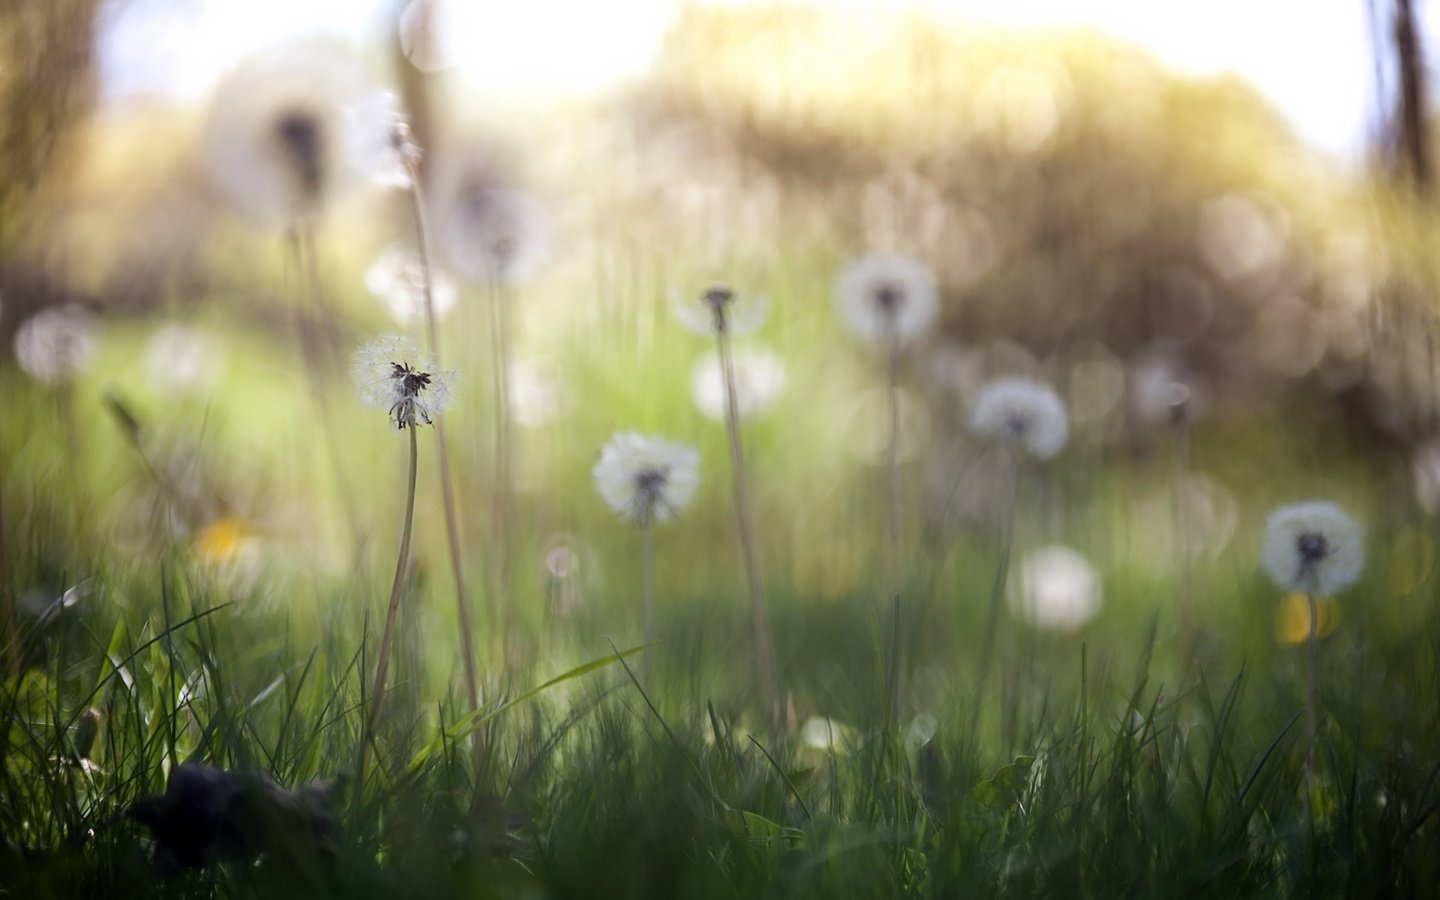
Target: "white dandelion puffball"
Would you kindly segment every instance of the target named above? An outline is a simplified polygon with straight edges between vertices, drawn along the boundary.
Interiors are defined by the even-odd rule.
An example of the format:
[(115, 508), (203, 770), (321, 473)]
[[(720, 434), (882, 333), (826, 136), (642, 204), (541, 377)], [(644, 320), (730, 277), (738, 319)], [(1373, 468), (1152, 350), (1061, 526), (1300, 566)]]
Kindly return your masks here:
[(675, 290), (669, 292), (670, 307), (680, 324), (691, 332), (706, 336), (716, 336), (722, 315), (725, 333), (733, 337), (742, 337), (752, 334), (760, 328), (768, 316), (770, 305), (768, 298), (762, 295), (742, 295), (723, 285), (715, 285), (698, 295), (686, 296)]
[[(763, 414), (773, 407), (783, 393), (787, 382), (786, 368), (782, 358), (767, 349), (747, 347), (733, 352), (731, 358), (734, 373), (736, 409), (741, 418)], [(727, 418), (725, 381), (719, 353), (712, 351), (701, 358), (694, 366), (692, 377), (692, 397), (698, 409), (707, 417), (722, 422)]]
[(440, 371), (431, 359), (421, 356), (413, 343), (407, 337), (392, 335), (370, 341), (357, 350), (352, 364), (352, 375), (358, 387), (362, 400), (368, 405), (386, 409), (397, 430), (433, 423), (433, 419), (443, 411), (450, 400), (454, 372)]
[[(395, 244), (386, 249), (366, 272), (365, 286), (382, 301), (396, 324), (405, 327), (425, 321), (424, 270), (419, 255)], [(442, 319), (455, 307), (458, 292), (455, 283), (431, 266), (431, 279), (433, 310), (437, 322)]]
[(1263, 547), (1263, 565), (1269, 576), (1284, 590), (1329, 596), (1345, 589), (1359, 578), (1365, 565), (1364, 532), (1359, 524), (1334, 503), (1326, 501), (1310, 501), (1279, 507), (1268, 518)]
[(533, 358), (513, 360), (508, 367), (507, 392), (511, 417), (520, 426), (533, 429), (541, 428), (563, 417), (573, 409), (573, 399), (569, 389), (552, 362), (543, 358)]
[(20, 366), (32, 378), (45, 384), (57, 384), (69, 380), (90, 365), (98, 346), (95, 318), (82, 307), (74, 304), (47, 308), (36, 313), (21, 324), (14, 338), (15, 353)]
[(673, 520), (693, 498), (699, 485), (699, 453), (694, 448), (662, 439), (633, 433), (619, 433), (604, 447), (592, 473), (599, 493), (607, 505), (624, 520), (639, 525)]
[(1130, 403), (1136, 417), (1145, 422), (1157, 424), (1175, 424), (1194, 418), (1199, 399), (1196, 395), (1194, 380), (1182, 362), (1166, 354), (1152, 354), (1130, 368), (1128, 375)]
[(970, 427), (978, 433), (1017, 446), (1037, 459), (1048, 459), (1061, 452), (1068, 439), (1068, 419), (1064, 403), (1051, 387), (1027, 378), (1008, 377), (990, 381), (979, 393), (971, 410)]
[(1101, 581), (1098, 573), (1082, 554), (1065, 546), (1053, 545), (1040, 548), (1028, 554), (1020, 565), (1020, 592), (1010, 598), (1011, 612), (1037, 628), (1065, 632), (1076, 631), (1094, 618), (1100, 610), (1102, 601)]
[(214, 383), (224, 361), (224, 351), (218, 340), (211, 334), (190, 326), (172, 323), (161, 326), (153, 334), (147, 343), (145, 353), (145, 366), (149, 380), (157, 389), (172, 395), (201, 393)]
[(841, 275), (836, 286), (836, 303), (848, 327), (860, 337), (877, 344), (908, 344), (931, 328), (939, 312), (936, 283), (928, 268), (914, 259), (898, 255), (870, 255), (855, 261)]
[(540, 201), (525, 192), (486, 184), (482, 178), (451, 176), (440, 191), (439, 237), (455, 270), (477, 281), (494, 279), (507, 282), (522, 280), (537, 271), (549, 256), (550, 228), (548, 214)]
[(205, 162), (214, 185), (239, 212), (261, 225), (284, 228), (313, 221), (335, 200), (364, 183), (369, 177), (355, 157), (355, 110), (374, 100), (376, 89), (355, 57), (335, 44), (311, 39), (282, 44), (249, 57), (223, 79), (212, 97), (203, 137)]
[(803, 745), (810, 749), (844, 755), (859, 745), (859, 734), (854, 727), (829, 717), (813, 716), (806, 719), (800, 727), (800, 738)]
[(359, 99), (345, 109), (345, 135), (352, 164), (378, 186), (405, 189), (411, 187), (410, 166), (419, 162), (420, 151), (411, 138), (409, 122), (403, 111), (398, 97), (390, 91), (377, 91)]

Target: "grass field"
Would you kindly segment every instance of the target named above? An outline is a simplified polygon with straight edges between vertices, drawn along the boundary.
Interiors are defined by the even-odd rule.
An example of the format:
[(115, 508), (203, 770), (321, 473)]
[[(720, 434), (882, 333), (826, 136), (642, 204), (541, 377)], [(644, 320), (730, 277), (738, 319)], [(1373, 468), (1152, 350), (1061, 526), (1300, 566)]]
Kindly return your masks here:
[[(1440, 627), (1435, 518), (1415, 489), (1412, 454), (1435, 410), (1432, 318), (1419, 297), (1433, 278), (1424, 213), (1304, 165), (1243, 91), (1160, 81), (1154, 67), (1086, 40), (997, 43), (965, 56), (917, 25), (859, 89), (782, 38), (813, 23), (699, 12), (635, 103), (639, 151), (604, 112), (558, 122), (573, 147), (535, 155), (534, 168), (579, 196), (555, 222), (551, 261), (534, 279), (464, 277), (438, 336), (453, 398), (433, 424), (396, 429), (397, 407), (365, 407), (348, 373), (357, 346), (392, 331), (427, 344), (423, 317), (391, 321), (364, 284), (374, 245), (415, 239), (407, 191), (352, 207), (300, 241), (211, 215), (180, 241), (174, 278), (152, 280), (113, 206), (58, 220), (64, 240), (114, 249), (73, 259), (67, 278), (96, 295), (74, 365), (44, 368), (66, 350), (0, 352), (0, 555), (5, 679), (0, 698), (0, 895), (18, 897), (1423, 897), (1440, 895)], [(725, 416), (691, 378), (716, 339), (685, 330), (671, 307), (718, 279), (770, 298), (769, 318), (735, 352), (772, 352), (784, 374), (741, 423), (757, 586), (747, 579)], [(1261, 565), (1267, 518), (1276, 506), (1313, 499), (1335, 500), (1364, 528), (1364, 572), (1332, 597), (1279, 588)], [(895, 244), (936, 270), (940, 311), (912, 342), (872, 346), (836, 312), (836, 278), (870, 244)], [(637, 527), (606, 507), (592, 471), (614, 433), (661, 434), (697, 449), (699, 487), (674, 520)], [(971, 426), (977, 400), (992, 378), (1016, 375), (1053, 385), (1069, 414), (1064, 448), (1039, 460)], [(1183, 417), (1147, 413), (1145, 349), (1174, 346), (1192, 300), (1209, 318), (1178, 340), (1193, 371), (1162, 376), (1193, 391)], [(1141, 85), (1151, 118), (1115, 116), (1105, 103), (1115, 84)], [(767, 93), (748, 54), (792, 58), (788, 90)], [(456, 588), (468, 597), (479, 707), (472, 706)], [(759, 587), (767, 598), (775, 699), (751, 611)], [(965, 100), (954, 121), (886, 101), (927, 91), (937, 108)], [(445, 245), (443, 190), (431, 190), (434, 238)], [(1316, 602), (1314, 702), (1307, 673), (1312, 599)], [(398, 601), (393, 650), (382, 648), (390, 599)], [(178, 234), (191, 207), (164, 193)], [(973, 98), (976, 71), (1009, 73)], [(934, 70), (898, 64), (928, 47)]]

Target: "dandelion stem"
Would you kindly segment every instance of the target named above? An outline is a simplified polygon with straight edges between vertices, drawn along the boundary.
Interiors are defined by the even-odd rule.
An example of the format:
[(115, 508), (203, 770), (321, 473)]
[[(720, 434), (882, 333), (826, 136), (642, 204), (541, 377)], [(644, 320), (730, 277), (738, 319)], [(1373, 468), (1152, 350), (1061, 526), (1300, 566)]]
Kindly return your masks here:
[(1009, 493), (1001, 513), (1001, 551), (992, 588), (985, 632), (985, 640), (982, 647), (974, 697), (972, 705), (970, 730), (973, 740), (978, 740), (977, 729), (979, 717), (999, 630), (1000, 611), (1006, 591), (1013, 545), (1015, 515), (1018, 493), (1018, 459), (1012, 449), (1003, 454), (1001, 463), (1009, 478)]
[(772, 727), (778, 733), (781, 727), (782, 705), (776, 676), (774, 650), (766, 596), (755, 544), (753, 512), (749, 496), (736, 392), (736, 382), (728, 332), (725, 327), (723, 307), (717, 307), (717, 344), (724, 377), (726, 400), (726, 423), (729, 442), (738, 529), (750, 596), (755, 659), (760, 687), (769, 705)]
[(3, 617), (4, 638), (3, 653), (7, 675), (15, 675), (19, 673), (21, 650), (18, 639), (17, 623), (15, 618), (13, 573), (10, 567), (4, 522), (3, 479), (0, 479), (0, 613)]
[(653, 576), (653, 523), (647, 520), (643, 526), (643, 582), (642, 586), (644, 643), (647, 645), (642, 672), (642, 685), (647, 695), (651, 693), (651, 674), (652, 650), (648, 647), (654, 643)]
[(418, 440), (416, 428), (413, 424), (408, 428), (409, 436), (408, 478), (406, 505), (396, 568), (391, 590), (371, 695), (371, 707), (367, 728), (372, 734), (378, 722), (384, 699), (384, 689), (395, 626), (407, 572), (412, 531), (418, 467)]
[(1177, 424), (1175, 463), (1172, 488), (1174, 524), (1181, 577), (1182, 655), (1182, 682), (1188, 680), (1197, 649), (1197, 634), (1194, 620), (1191, 552), (1189, 536), (1189, 513), (1186, 495), (1186, 486), (1190, 465), (1190, 430), (1188, 416), (1184, 416)]
[(900, 591), (901, 543), (901, 498), (899, 468), (900, 419), (899, 406), (900, 342), (898, 335), (892, 334), (889, 344), (888, 361), (888, 387), (889, 429), (887, 453), (887, 588), (893, 605), (891, 677), (889, 716), (892, 725), (898, 722), (908, 663), (908, 643), (907, 624)]
[[(476, 657), (473, 642), (473, 628), (469, 598), (465, 579), (456, 500), (448, 459), (448, 444), (443, 415), (435, 418), (438, 464), (449, 551), (455, 585), (458, 619), (468, 698), (471, 712), (480, 706)], [(441, 354), (433, 298), (433, 280), (428, 247), (428, 233), (422, 196), (419, 167), (416, 160), (407, 156), (405, 162), (410, 181), (409, 191), (415, 228), (417, 253), (420, 265), (429, 353), (439, 363)]]
[(495, 583), (491, 621), (498, 621), (503, 653), (511, 626), (509, 597), (510, 591), (510, 505), (512, 489), (508, 376), (509, 358), (508, 298), (498, 275), (492, 272), (488, 279), (489, 283), (495, 413), (495, 483), (493, 488), (491, 541)]
[(1307, 805), (1313, 801), (1308, 792), (1313, 792), (1317, 719), (1317, 602), (1315, 592), (1312, 590), (1307, 592), (1309, 614), (1308, 633), (1307, 676), (1307, 745), (1306, 765), (1307, 787)]

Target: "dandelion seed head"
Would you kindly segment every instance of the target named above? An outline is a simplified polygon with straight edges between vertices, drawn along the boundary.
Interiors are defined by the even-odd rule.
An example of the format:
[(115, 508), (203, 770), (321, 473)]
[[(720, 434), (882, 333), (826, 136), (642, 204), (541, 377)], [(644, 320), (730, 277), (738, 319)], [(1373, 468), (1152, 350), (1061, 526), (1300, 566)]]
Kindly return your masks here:
[(900, 255), (870, 255), (855, 261), (841, 274), (836, 287), (836, 303), (845, 322), (856, 335), (875, 344), (909, 344), (930, 329), (939, 312), (937, 288), (932, 273), (919, 261)]
[(74, 304), (47, 308), (37, 312), (20, 325), (14, 339), (16, 357), (22, 369), (32, 378), (45, 384), (56, 384), (71, 380), (91, 363), (98, 347), (97, 330), (94, 317), (82, 307)]
[(356, 352), (352, 367), (352, 374), (365, 404), (386, 409), (397, 430), (430, 423), (448, 406), (454, 373), (440, 370), (431, 359), (420, 355), (413, 342), (402, 336), (385, 336), (365, 344)]
[(185, 325), (171, 323), (158, 328), (147, 343), (145, 354), (145, 365), (150, 382), (161, 391), (173, 395), (200, 393), (212, 385), (223, 362), (224, 352), (218, 340), (207, 332)]
[(993, 380), (979, 392), (971, 411), (970, 426), (976, 432), (1019, 448), (1037, 459), (1048, 459), (1061, 452), (1068, 439), (1068, 416), (1063, 402), (1055, 391), (1047, 385), (1027, 378), (1008, 377)]
[(300, 41), (274, 47), (250, 57), (223, 79), (212, 98), (203, 137), (205, 162), (214, 185), (239, 212), (262, 225), (287, 227), (315, 220), (331, 203), (366, 180), (365, 163), (354, 156), (354, 148), (367, 140), (354, 136), (361, 123), (369, 127), (374, 121), (358, 111), (376, 103), (376, 90), (357, 60), (338, 46), (322, 41)]
[[(736, 405), (739, 416), (744, 418), (763, 414), (773, 407), (783, 393), (787, 383), (787, 374), (784, 362), (778, 355), (764, 348), (748, 347), (734, 351), (731, 360), (734, 372)], [(692, 398), (701, 413), (717, 422), (726, 419), (726, 386), (719, 353), (711, 351), (696, 362), (692, 376)]]
[(1155, 353), (1131, 367), (1129, 374), (1130, 405), (1137, 418), (1145, 422), (1157, 424), (1179, 424), (1194, 418), (1198, 408), (1201, 404), (1191, 375), (1180, 361), (1165, 353)]
[(685, 296), (680, 291), (670, 290), (669, 298), (672, 311), (682, 326), (695, 334), (714, 337), (719, 330), (719, 323), (723, 320), (725, 333), (733, 337), (743, 337), (752, 334), (762, 326), (770, 312), (770, 301), (763, 295), (740, 294), (725, 285), (717, 284), (698, 295)]
[(345, 134), (348, 152), (355, 167), (378, 186), (407, 189), (411, 186), (411, 167), (418, 164), (422, 154), (412, 135), (411, 129), (397, 96), (391, 91), (377, 91), (354, 102), (345, 109)]
[(599, 493), (607, 505), (624, 520), (636, 525), (673, 520), (692, 501), (699, 484), (699, 454), (694, 448), (662, 439), (633, 433), (619, 433), (604, 447), (592, 473)]
[[(424, 289), (424, 269), (418, 254), (394, 244), (385, 250), (366, 272), (365, 281), (367, 288), (382, 301), (393, 319), (399, 326), (410, 326), (424, 321), (426, 316)], [(453, 280), (431, 267), (432, 299), (436, 321), (442, 320), (454, 307), (457, 299), (457, 288)]]
[(476, 280), (520, 281), (537, 271), (549, 256), (550, 229), (549, 218), (543, 204), (524, 191), (495, 186), (473, 173), (448, 175), (443, 181), (438, 226), (439, 237), (456, 271)]
[(1343, 590), (1355, 582), (1363, 571), (1365, 562), (1364, 533), (1360, 525), (1336, 504), (1328, 501), (1310, 501), (1278, 507), (1268, 518), (1262, 553), (1263, 568), (1283, 590), (1329, 596)]
[(1099, 574), (1083, 555), (1069, 547), (1053, 545), (1037, 549), (1026, 556), (1020, 566), (1020, 592), (1012, 597), (1010, 604), (1013, 613), (1037, 628), (1066, 632), (1076, 631), (1094, 618), (1101, 610), (1102, 592)]

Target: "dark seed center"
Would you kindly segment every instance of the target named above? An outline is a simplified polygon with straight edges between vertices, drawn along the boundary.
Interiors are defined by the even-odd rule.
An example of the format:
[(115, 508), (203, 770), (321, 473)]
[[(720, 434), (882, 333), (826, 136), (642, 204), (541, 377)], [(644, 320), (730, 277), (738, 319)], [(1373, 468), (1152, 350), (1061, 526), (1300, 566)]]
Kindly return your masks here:
[(314, 198), (319, 194), (321, 186), (323, 139), (321, 125), (312, 114), (301, 110), (293, 110), (282, 114), (276, 122), (275, 129), (288, 154), (298, 176), (302, 192), (309, 198)]
[(1319, 562), (1329, 555), (1330, 551), (1326, 538), (1322, 534), (1311, 532), (1304, 532), (1297, 539), (1297, 551), (1301, 559), (1302, 567), (1309, 567)]

